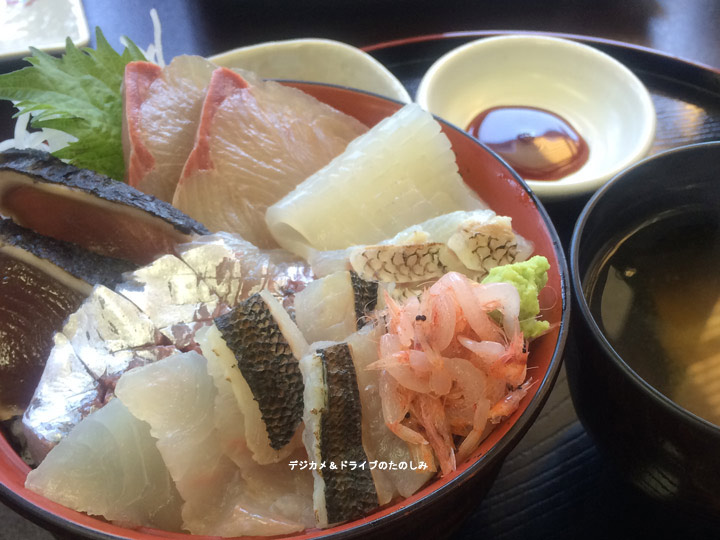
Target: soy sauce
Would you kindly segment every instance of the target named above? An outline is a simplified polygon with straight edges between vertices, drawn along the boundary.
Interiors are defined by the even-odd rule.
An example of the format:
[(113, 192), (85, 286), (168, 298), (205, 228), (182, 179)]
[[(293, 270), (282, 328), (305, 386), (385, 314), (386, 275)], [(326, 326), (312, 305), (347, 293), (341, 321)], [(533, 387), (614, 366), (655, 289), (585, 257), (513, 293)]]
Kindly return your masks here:
[(588, 145), (572, 125), (556, 114), (540, 108), (523, 106), (501, 106), (488, 109), (482, 112), (471, 121), (466, 130), (501, 156), (523, 179), (540, 180), (557, 180), (577, 171), (587, 162), (589, 155)]
[(588, 281), (590, 310), (612, 346), (629, 366), (643, 379), (687, 410), (720, 426), (720, 271), (720, 217), (716, 209), (694, 209), (672, 214), (643, 226), (623, 239), (616, 248), (603, 258), (599, 273)]

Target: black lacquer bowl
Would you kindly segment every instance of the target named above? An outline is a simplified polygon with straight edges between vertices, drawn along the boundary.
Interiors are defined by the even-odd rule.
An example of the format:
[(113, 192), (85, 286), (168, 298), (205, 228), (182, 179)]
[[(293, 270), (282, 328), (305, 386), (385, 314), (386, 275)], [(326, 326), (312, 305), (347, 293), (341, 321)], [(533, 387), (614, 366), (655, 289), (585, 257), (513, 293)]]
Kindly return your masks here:
[[(667, 503), (667, 510), (693, 513), (720, 521), (720, 427), (684, 409), (648, 383), (616, 352), (589, 308), (590, 288), (604, 254), (609, 253), (622, 239), (642, 225), (674, 212), (708, 211), (720, 214), (720, 141), (682, 147), (653, 156), (623, 171), (597, 192), (586, 205), (577, 222), (570, 247), (573, 306), (571, 339), (577, 351), (565, 358), (571, 394), (580, 420), (605, 456), (629, 482), (654, 499)], [(654, 354), (648, 347), (646, 355)]]

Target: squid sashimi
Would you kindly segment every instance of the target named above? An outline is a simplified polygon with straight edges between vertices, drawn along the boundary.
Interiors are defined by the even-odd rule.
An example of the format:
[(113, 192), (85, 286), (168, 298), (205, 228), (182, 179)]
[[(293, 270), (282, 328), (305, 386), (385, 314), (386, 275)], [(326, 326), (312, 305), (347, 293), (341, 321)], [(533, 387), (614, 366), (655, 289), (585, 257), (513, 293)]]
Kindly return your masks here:
[(177, 56), (165, 69), (148, 62), (132, 62), (126, 66), (123, 87), (123, 148), (125, 156), (127, 182), (131, 186), (171, 203), (173, 195), (183, 167), (192, 148), (203, 102), (212, 73), (216, 66), (200, 56)]
[(453, 211), (478, 209), (486, 206), (461, 178), (449, 140), (431, 115), (416, 105), (407, 105), (352, 142), (343, 153), (268, 209), (266, 219), (271, 232), (281, 246), (306, 258), (315, 250), (336, 250), (352, 246), (378, 243), (419, 222)]
[(364, 325), (369, 314), (375, 310), (378, 300), (378, 283), (361, 279), (354, 272), (340, 271), (312, 282), (296, 295), (294, 304), (295, 320), (308, 343), (319, 341), (341, 341)]
[(131, 527), (146, 526), (175, 531), (181, 530), (180, 506), (182, 502), (146, 423), (134, 417), (119, 400), (114, 399), (103, 408), (94, 412), (82, 420), (59, 445), (54, 448), (37, 468), (29, 472), (25, 484), (27, 488), (67, 507), (103, 517), (120, 525)]
[(249, 74), (242, 75), (226, 68), (218, 68), (213, 73), (204, 104), (194, 146), (186, 162), (173, 198), (173, 205), (202, 222), (213, 231), (221, 230), (238, 233), (250, 242), (262, 248), (278, 246), (267, 229), (264, 218), (267, 207), (280, 199), (306, 178), (324, 166), (343, 151), (349, 142), (367, 129), (361, 123), (300, 91), (271, 81), (262, 81)]
[(369, 368), (381, 370), (379, 388), (385, 422), (395, 434), (420, 450), (431, 449), (444, 474), (451, 472), (476, 449), (495, 424), (514, 412), (532, 384), (527, 378), (527, 344), (519, 325), (520, 297), (517, 289), (509, 283), (478, 284), (461, 274), (450, 271), (418, 298), (414, 297), (401, 304), (387, 297), (387, 332), (379, 341), (379, 361), (370, 364)]
[(197, 353), (189, 352), (170, 357), (156, 363), (126, 373), (118, 382), (116, 394), (132, 413), (149, 424), (151, 433), (157, 440), (157, 446), (184, 502), (182, 507), (183, 527), (194, 534), (231, 536), (284, 534), (304, 529), (306, 525), (272, 511), (263, 499), (257, 500), (253, 491), (247, 490), (240, 469), (223, 451), (215, 421), (216, 400), (218, 393), (212, 378), (208, 373), (206, 360)]
[(246, 440), (255, 460), (262, 464), (278, 462), (288, 456), (299, 444), (302, 415), (303, 382), (297, 360), (306, 353), (308, 344), (288, 314), (279, 303), (269, 292), (264, 290), (242, 302), (230, 312), (215, 319), (215, 324), (198, 332), (197, 340), (205, 357), (222, 365), (226, 377), (230, 380), (245, 421)]

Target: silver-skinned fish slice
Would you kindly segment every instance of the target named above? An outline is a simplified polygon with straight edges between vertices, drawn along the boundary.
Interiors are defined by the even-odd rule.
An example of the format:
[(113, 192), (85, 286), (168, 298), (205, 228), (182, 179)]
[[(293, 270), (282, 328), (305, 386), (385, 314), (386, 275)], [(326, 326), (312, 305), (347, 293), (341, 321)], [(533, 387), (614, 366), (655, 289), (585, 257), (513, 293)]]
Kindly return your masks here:
[(132, 263), (93, 254), (77, 246), (40, 235), (17, 225), (8, 219), (0, 219), (0, 274), (2, 281), (0, 300), (0, 395), (0, 420), (6, 420), (24, 412), (39, 381), (52, 344), (53, 334), (60, 330), (66, 318), (75, 311), (97, 283), (112, 286), (119, 281), (122, 273), (135, 267)]
[(310, 460), (318, 465), (313, 474), (315, 483), (313, 501), (318, 526), (322, 528), (338, 523), (362, 517), (376, 508), (380, 503), (371, 471), (368, 457), (363, 447), (362, 424), (362, 407), (350, 347), (345, 343), (325, 345), (303, 357), (300, 362), (305, 385), (303, 418), (305, 425), (303, 440)]
[(204, 356), (220, 362), (224, 365), (226, 377), (231, 380), (237, 400), (245, 418), (247, 443), (257, 463), (273, 463), (285, 458), (296, 446), (290, 443), (299, 439), (298, 428), (302, 420), (302, 407), (303, 385), (298, 360), (307, 351), (307, 343), (287, 313), (276, 299), (267, 291), (263, 291), (242, 302), (229, 313), (216, 319), (215, 325), (199, 331), (197, 337)]

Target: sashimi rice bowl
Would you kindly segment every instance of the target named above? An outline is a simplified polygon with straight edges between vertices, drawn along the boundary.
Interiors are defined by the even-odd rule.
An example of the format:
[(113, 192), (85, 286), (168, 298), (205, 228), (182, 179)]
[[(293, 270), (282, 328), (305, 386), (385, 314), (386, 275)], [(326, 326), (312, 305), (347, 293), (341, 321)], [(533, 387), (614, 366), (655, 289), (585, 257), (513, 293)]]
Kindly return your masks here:
[[(559, 240), (545, 212), (520, 178), (489, 150), (463, 132), (413, 105), (344, 87), (308, 82), (266, 81), (247, 71), (219, 67), (200, 57), (180, 56), (165, 66), (150, 62), (131, 43), (124, 55), (112, 54), (100, 34), (97, 51), (68, 50), (64, 59), (51, 60), (36, 51), (32, 70), (71, 71), (94, 63), (107, 69), (88, 70), (110, 93), (89, 106), (99, 112), (80, 119), (29, 92), (18, 95), (7, 89), (32, 84), (32, 72), (0, 77), (0, 95), (33, 114), (33, 133), (16, 129), (15, 139), (0, 146), (0, 263), (6, 290), (0, 334), (11, 345), (0, 371), (0, 493), (9, 504), (49, 527), (91, 538), (154, 538), (272, 536), (300, 538), (404, 535), (447, 536), (488, 491), (503, 460), (538, 416), (558, 373), (568, 320), (566, 267)], [(21, 338), (34, 335), (32, 351)]]

